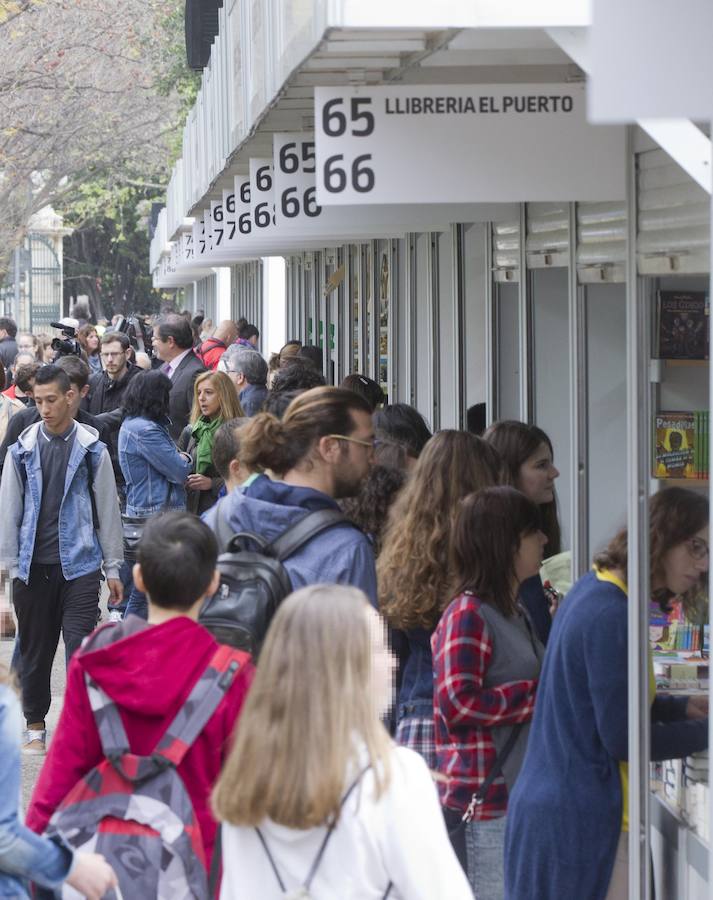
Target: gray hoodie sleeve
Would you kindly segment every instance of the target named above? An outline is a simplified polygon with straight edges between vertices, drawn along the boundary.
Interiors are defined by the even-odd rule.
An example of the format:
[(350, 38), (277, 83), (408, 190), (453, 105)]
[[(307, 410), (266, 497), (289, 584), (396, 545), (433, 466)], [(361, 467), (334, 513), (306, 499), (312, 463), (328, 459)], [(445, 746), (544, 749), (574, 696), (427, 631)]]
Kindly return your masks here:
[(100, 461), (94, 474), (93, 486), (99, 523), (97, 535), (102, 551), (106, 578), (119, 578), (119, 568), (124, 559), (123, 548), (123, 533), (121, 515), (114, 474), (108, 451), (104, 448), (101, 453)]
[(0, 564), (9, 570), (11, 577), (15, 577), (17, 573), (19, 550), (19, 534), (22, 521), (24, 505), (24, 486), (14, 458), (10, 453), (2, 470), (2, 479), (0, 483), (0, 509), (2, 513), (0, 517)]

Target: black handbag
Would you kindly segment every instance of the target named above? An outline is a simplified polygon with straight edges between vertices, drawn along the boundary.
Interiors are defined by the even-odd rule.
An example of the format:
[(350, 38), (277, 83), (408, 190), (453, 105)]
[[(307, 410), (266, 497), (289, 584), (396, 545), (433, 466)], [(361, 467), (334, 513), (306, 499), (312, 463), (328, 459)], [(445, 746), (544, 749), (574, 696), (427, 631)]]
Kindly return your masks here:
[(122, 526), (124, 558), (124, 562), (136, 562), (138, 558), (138, 546), (142, 537), (145, 524), (153, 515), (157, 515), (167, 510), (172, 490), (172, 484), (169, 482), (168, 491), (164, 503), (158, 513), (155, 513), (150, 516), (140, 517), (128, 516), (122, 512)]

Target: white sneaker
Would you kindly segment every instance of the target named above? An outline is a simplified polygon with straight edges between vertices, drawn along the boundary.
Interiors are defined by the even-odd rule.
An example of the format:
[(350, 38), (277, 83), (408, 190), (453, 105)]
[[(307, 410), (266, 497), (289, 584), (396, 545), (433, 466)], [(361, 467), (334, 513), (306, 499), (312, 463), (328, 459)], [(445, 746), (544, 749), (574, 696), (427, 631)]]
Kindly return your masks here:
[(22, 753), (28, 755), (44, 755), (46, 752), (46, 729), (38, 730), (33, 730), (27, 729), (23, 735), (23, 740)]
[(123, 618), (123, 613), (119, 610), (110, 610), (108, 614), (108, 622), (112, 623), (121, 622)]

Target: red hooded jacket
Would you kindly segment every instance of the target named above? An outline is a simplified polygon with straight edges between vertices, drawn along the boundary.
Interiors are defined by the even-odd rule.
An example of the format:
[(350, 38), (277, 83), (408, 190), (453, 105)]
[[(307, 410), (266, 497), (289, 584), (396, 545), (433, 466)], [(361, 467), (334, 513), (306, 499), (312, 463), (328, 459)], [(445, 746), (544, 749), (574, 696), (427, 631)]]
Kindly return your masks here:
[(226, 344), (221, 340), (216, 338), (210, 337), (201, 343), (200, 347), (196, 349), (196, 353), (208, 369), (215, 371), (222, 356), (225, 352), (227, 348)]
[[(104, 759), (83, 676), (86, 670), (117, 704), (133, 754), (150, 755), (209, 663), (218, 645), (205, 629), (187, 617), (179, 617), (153, 627), (133, 616), (118, 626), (126, 636), (98, 648), (79, 649), (70, 664), (62, 714), (33, 794), (25, 823), (34, 831), (42, 834), (55, 810), (76, 782)], [(239, 714), (254, 673), (249, 654), (244, 654), (244, 661), (220, 705), (178, 768), (194, 807), (201, 829), (209, 867), (217, 828), (209, 807), (209, 795), (227, 755), (235, 722)], [(107, 638), (114, 637), (117, 626), (105, 627)], [(102, 635), (95, 635), (95, 643), (102, 643)]]

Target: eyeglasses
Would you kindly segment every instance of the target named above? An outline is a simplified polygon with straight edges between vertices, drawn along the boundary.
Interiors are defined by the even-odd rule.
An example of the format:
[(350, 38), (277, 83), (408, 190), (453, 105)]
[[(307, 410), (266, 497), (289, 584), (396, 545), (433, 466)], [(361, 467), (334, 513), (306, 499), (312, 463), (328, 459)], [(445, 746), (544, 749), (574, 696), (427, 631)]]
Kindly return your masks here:
[(370, 449), (374, 449), (378, 442), (373, 438), (369, 440), (363, 440), (344, 435), (334, 434), (328, 434), (326, 437), (347, 441), (361, 445)]
[(685, 541), (685, 544), (689, 554), (694, 560), (701, 560), (709, 556), (709, 547), (707, 543), (699, 538), (693, 537)]

